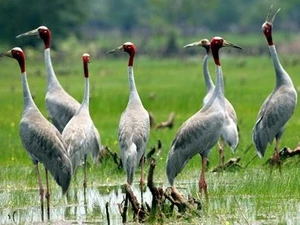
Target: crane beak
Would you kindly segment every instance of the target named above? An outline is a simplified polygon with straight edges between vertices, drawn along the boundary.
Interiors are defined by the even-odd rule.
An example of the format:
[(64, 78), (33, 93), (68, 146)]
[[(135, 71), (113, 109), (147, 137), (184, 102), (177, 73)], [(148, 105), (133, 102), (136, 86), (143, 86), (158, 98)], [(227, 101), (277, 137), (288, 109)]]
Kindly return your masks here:
[(233, 44), (225, 40), (223, 42), (223, 47), (231, 47), (235, 48), (242, 49), (240, 46)]
[(189, 44), (188, 44), (183, 47), (186, 48), (202, 45), (201, 44), (201, 42), (194, 42)]
[(22, 34), (17, 35), (16, 38), (20, 38), (26, 36), (38, 36), (39, 34), (38, 29), (34, 29), (34, 30), (29, 31)]
[(3, 56), (12, 57), (12, 53), (11, 50), (5, 53), (0, 53), (0, 57), (5, 57)]
[(120, 46), (114, 49), (107, 52), (107, 54), (109, 54), (113, 53), (117, 51), (121, 51), (124, 50), (123, 45)]

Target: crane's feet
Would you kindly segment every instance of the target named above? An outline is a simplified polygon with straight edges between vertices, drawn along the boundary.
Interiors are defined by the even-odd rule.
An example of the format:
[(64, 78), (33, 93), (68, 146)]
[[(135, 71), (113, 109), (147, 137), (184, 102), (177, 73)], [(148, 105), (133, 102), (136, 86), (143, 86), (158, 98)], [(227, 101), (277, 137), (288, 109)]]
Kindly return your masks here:
[(278, 151), (275, 150), (275, 151), (271, 159), (271, 174), (273, 169), (273, 168), (276, 163), (277, 165), (280, 173), (281, 175), (281, 161), (280, 156), (278, 152)]
[(202, 192), (203, 190), (206, 200), (208, 200), (208, 192), (207, 185), (205, 180), (200, 179), (199, 182), (199, 192), (202, 197)]

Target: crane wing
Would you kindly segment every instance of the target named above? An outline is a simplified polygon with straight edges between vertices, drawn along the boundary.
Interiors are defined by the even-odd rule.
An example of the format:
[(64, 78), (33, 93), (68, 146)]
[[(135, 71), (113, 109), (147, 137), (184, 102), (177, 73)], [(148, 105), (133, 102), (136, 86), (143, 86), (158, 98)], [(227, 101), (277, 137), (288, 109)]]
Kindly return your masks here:
[(225, 106), (226, 112), (227, 112), (229, 116), (237, 126), (238, 122), (238, 121), (236, 113), (234, 108), (231, 103), (230, 103), (228, 99), (225, 98)]
[(73, 171), (75, 172), (76, 169), (80, 164), (86, 155), (90, 153), (92, 156), (94, 162), (97, 162), (101, 148), (100, 135), (97, 129), (94, 125), (90, 117), (89, 113), (88, 108), (82, 107), (78, 113), (70, 120), (63, 131), (62, 136), (64, 140), (68, 146), (68, 153), (73, 165)]
[(136, 150), (138, 155), (138, 159), (139, 161), (145, 151), (146, 146), (149, 138), (150, 130), (150, 120), (148, 112), (145, 110), (143, 111), (138, 113), (134, 112), (124, 111), (124, 112), (121, 117), (119, 125), (119, 144), (122, 151), (127, 151), (127, 149), (132, 145), (132, 141), (136, 146)]
[(80, 107), (80, 103), (75, 100), (75, 99), (62, 89), (57, 89), (50, 92), (47, 92), (46, 97), (46, 108), (49, 116), (52, 122), (58, 130), (62, 133), (63, 130), (66, 125), (69, 121), (75, 114), (79, 108)]
[(61, 135), (55, 127), (49, 122), (44, 118), (39, 117), (37, 114), (32, 114), (34, 120), (23, 117), (20, 123), (19, 131), (22, 141), (23, 146), (26, 148), (31, 157), (33, 162), (35, 163), (39, 162), (44, 164), (45, 168), (50, 171), (51, 175), (62, 188), (64, 194), (66, 192), (71, 182), (72, 166), (66, 152), (66, 146), (63, 140)]
[(295, 91), (293, 91), (289, 88), (282, 86), (281, 88), (271, 94), (265, 101), (260, 110), (258, 115), (258, 119), (253, 129), (253, 140), (259, 155), (263, 156), (265, 152), (268, 143), (271, 143), (276, 136), (280, 138), (283, 132), (284, 127), (287, 122), (291, 117), (294, 111), (296, 104), (297, 99)]
[(199, 154), (206, 157), (208, 156), (211, 149), (217, 142), (221, 134), (222, 129), (224, 121), (224, 113), (219, 111), (213, 112), (207, 111), (204, 113), (197, 113), (188, 119), (179, 129), (172, 144), (168, 157), (167, 162), (167, 173), (170, 184), (173, 185), (173, 180), (177, 175), (183, 169), (186, 164), (194, 155)]

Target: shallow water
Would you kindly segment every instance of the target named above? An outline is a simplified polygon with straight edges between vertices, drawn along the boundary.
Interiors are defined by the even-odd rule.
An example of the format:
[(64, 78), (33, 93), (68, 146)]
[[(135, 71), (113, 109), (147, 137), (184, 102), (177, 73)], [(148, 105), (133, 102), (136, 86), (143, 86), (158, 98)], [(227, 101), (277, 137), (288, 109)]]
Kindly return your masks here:
[[(172, 221), (178, 224), (250, 224), (258, 225), (263, 224), (300, 224), (300, 202), (292, 192), (290, 199), (288, 195), (283, 198), (273, 198), (272, 193), (267, 196), (252, 193), (240, 195), (227, 194), (231, 191), (224, 192), (220, 192), (221, 189), (234, 189), (240, 186), (239, 181), (232, 179), (229, 183), (227, 177), (237, 178), (242, 176), (228, 174), (222, 177), (209, 174), (208, 181), (210, 185), (211, 194), (208, 202), (202, 201), (203, 207), (202, 216), (194, 219), (188, 222), (183, 220)], [(50, 221), (43, 224), (107, 224), (105, 204), (109, 202), (109, 216), (111, 224), (122, 224), (121, 217), (118, 206), (123, 200), (125, 196), (124, 191), (119, 184), (101, 185), (91, 184), (87, 189), (86, 198), (84, 198), (83, 188), (71, 186), (69, 190), (68, 196), (62, 196), (59, 188), (53, 183), (50, 203), (51, 207), (51, 217)], [(0, 224), (41, 224), (41, 215), (39, 193), (38, 189), (29, 189), (25, 187), (23, 190), (10, 188), (0, 191)], [(186, 196), (191, 193), (195, 193), (197, 189), (197, 181), (191, 182), (178, 182), (177, 186), (180, 192)], [(150, 192), (147, 188), (144, 194), (144, 201), (151, 205), (152, 197)], [(140, 193), (138, 184), (132, 187), (134, 192), (140, 203)], [(128, 221), (132, 221), (132, 218), (128, 217)], [(45, 212), (45, 222), (47, 220)]]
[[(99, 187), (93, 187), (87, 188), (86, 197), (85, 199), (83, 189), (70, 189), (68, 196), (61, 197), (61, 193), (59, 193), (59, 189), (55, 189), (51, 195), (50, 206), (51, 213), (50, 218), (50, 223), (57, 224), (100, 224), (107, 223), (106, 210), (105, 205), (109, 202), (109, 215), (111, 224), (121, 224), (121, 218), (118, 206), (123, 200), (125, 195), (124, 192), (120, 186), (104, 186)], [(41, 215), (39, 193), (37, 189), (24, 190), (15, 190), (7, 192), (3, 190), (0, 194), (1, 207), (0, 218), (0, 224), (24, 224), (41, 223)], [(143, 196), (145, 202), (151, 204), (152, 197), (150, 192), (147, 189)], [(140, 190), (133, 186), (133, 191), (140, 203)], [(44, 212), (46, 221), (46, 201), (44, 201), (45, 213)]]

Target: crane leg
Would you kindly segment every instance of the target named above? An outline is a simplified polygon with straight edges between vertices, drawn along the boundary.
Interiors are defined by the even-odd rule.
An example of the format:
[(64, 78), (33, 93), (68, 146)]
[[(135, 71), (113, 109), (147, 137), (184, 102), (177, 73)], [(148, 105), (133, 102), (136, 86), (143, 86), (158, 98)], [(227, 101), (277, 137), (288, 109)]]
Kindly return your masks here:
[(207, 157), (201, 156), (202, 158), (202, 166), (199, 182), (199, 192), (201, 196), (202, 194), (202, 190), (203, 190), (207, 201), (208, 199), (208, 195), (207, 186), (205, 178), (205, 174), (207, 162)]
[(141, 199), (141, 204), (143, 204), (143, 188), (145, 184), (144, 179), (144, 169), (145, 159), (144, 154), (141, 159), (141, 174), (140, 183)]
[(222, 173), (224, 169), (225, 160), (224, 151), (225, 142), (222, 138), (218, 143), (219, 149), (219, 167), (221, 170)]
[(278, 168), (281, 175), (281, 161), (279, 153), (279, 147), (280, 139), (276, 139), (276, 143), (274, 153), (271, 160), (272, 161), (271, 164), (271, 171), (272, 173), (272, 169), (275, 163), (277, 163)]
[(84, 172), (84, 179), (83, 184), (84, 192), (84, 196), (86, 196), (87, 181), (87, 155), (85, 155), (84, 158), (84, 168), (83, 166)]
[[(129, 198), (126, 187), (125, 188), (125, 201), (123, 211), (122, 218), (122, 222), (125, 223), (126, 223), (127, 219), (127, 215), (128, 205)], [(126, 182), (125, 186), (128, 185)]]
[(44, 221), (44, 202), (43, 204), (44, 198), (44, 190), (42, 184), (40, 175), (39, 171), (38, 162), (35, 166), (37, 175), (37, 178), (39, 186), (40, 196), (41, 216), (42, 221)]
[(47, 200), (47, 219), (50, 220), (50, 191), (49, 182), (48, 175), (48, 171), (45, 167), (46, 179), (46, 194), (45, 196)]

